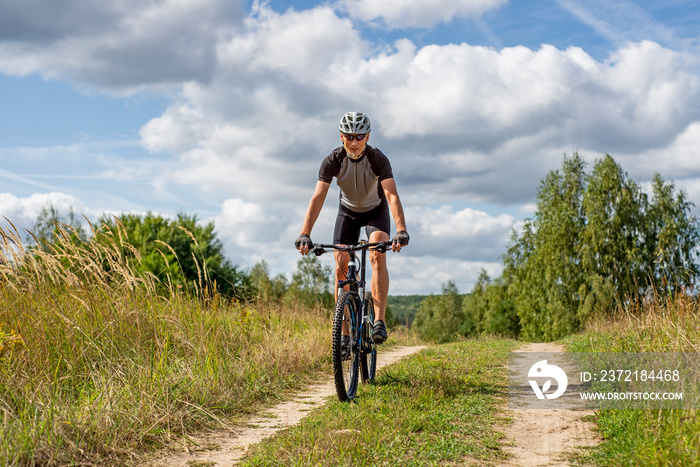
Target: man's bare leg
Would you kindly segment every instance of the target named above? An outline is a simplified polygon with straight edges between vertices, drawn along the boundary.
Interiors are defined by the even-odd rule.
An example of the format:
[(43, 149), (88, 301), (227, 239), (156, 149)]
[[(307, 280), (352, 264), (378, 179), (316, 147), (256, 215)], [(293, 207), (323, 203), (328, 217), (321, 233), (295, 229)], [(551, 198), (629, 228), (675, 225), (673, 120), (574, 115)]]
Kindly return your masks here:
[[(336, 265), (335, 272), (335, 277), (336, 281), (334, 285), (336, 303), (339, 295), (338, 286), (338, 282), (343, 281), (347, 279), (347, 274), (346, 276), (349, 260), (349, 254), (344, 252), (335, 251), (334, 253)], [(346, 308), (345, 312), (346, 318), (343, 323), (342, 332), (343, 335), (349, 335), (349, 322)], [(349, 290), (348, 285), (343, 290)]]
[[(379, 320), (385, 322), (385, 318), (387, 299), (389, 287), (389, 276), (386, 261), (386, 254), (375, 251), (370, 251), (370, 260), (372, 267), (372, 271), (371, 288), (375, 311), (375, 321)], [(376, 231), (370, 235), (369, 243), (385, 241), (389, 241), (389, 236), (386, 232)]]

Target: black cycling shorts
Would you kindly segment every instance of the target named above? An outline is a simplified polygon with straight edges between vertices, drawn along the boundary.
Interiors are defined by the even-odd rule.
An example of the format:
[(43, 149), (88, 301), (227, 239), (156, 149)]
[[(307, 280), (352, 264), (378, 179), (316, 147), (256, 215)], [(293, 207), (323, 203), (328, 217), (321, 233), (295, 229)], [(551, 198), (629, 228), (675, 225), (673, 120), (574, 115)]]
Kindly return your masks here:
[(386, 232), (390, 236), (390, 214), (387, 201), (383, 198), (380, 205), (370, 211), (359, 213), (355, 212), (340, 204), (334, 232), (333, 240), (335, 244), (356, 245), (359, 241), (361, 228), (365, 227), (366, 234), (368, 239), (373, 232), (378, 231)]

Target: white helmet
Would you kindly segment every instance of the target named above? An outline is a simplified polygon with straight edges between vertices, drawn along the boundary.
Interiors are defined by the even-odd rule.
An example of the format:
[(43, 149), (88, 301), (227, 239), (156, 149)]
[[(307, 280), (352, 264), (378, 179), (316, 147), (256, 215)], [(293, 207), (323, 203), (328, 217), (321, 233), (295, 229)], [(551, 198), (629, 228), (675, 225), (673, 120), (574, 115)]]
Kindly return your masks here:
[(371, 129), (370, 120), (364, 113), (358, 112), (347, 112), (340, 120), (339, 128), (340, 132), (350, 134), (365, 134), (369, 133)]

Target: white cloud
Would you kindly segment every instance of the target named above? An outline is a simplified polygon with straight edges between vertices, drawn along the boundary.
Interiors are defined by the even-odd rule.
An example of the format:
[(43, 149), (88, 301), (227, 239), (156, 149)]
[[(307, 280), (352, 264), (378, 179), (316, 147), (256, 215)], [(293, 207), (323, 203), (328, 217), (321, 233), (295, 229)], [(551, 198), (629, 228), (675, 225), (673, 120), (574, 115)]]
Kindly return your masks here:
[(445, 258), (428, 256), (410, 257), (403, 254), (408, 250), (404, 249), (399, 253), (388, 253), (387, 263), (390, 273), (390, 294), (395, 295), (425, 294), (432, 293), (439, 294), (442, 286), (450, 280), (454, 281), (461, 293), (466, 293), (471, 291), (479, 276), (481, 269), (485, 269), (491, 278), (499, 276), (502, 269), (500, 264), (496, 262), (465, 261), (458, 258)]
[(238, 0), (157, 0), (147, 3), (136, 0), (97, 3), (83, 0), (71, 0), (67, 2), (48, 2), (39, 0), (5, 3), (0, 24), (0, 72), (23, 75), (36, 72), (50, 78), (66, 79), (90, 88), (95, 88), (123, 95), (146, 89), (167, 89), (190, 80), (208, 80), (215, 67), (215, 48), (221, 37), (229, 34), (243, 18), (242, 3)]
[(356, 58), (357, 47), (363, 42), (358, 32), (354, 29), (350, 21), (339, 18), (330, 7), (320, 7), (302, 11), (290, 10), (283, 14), (279, 14), (266, 7), (258, 7), (246, 22), (246, 33), (236, 36), (226, 45), (219, 49), (223, 66), (242, 65), (252, 72), (263, 71), (280, 70), (285, 74), (297, 75), (303, 73), (310, 77), (317, 76), (322, 77), (329, 73), (328, 65), (337, 61)]
[[(392, 293), (421, 293), (431, 290), (439, 290), (441, 285), (452, 278), (465, 292), (470, 290), (483, 266), (492, 274), (498, 270), (497, 257), (504, 252), (511, 229), (520, 225), (509, 215), (491, 216), (483, 212), (468, 208), (457, 211), (447, 205), (437, 209), (423, 208), (408, 208), (407, 213), (411, 238), (410, 244), (399, 254), (388, 253), (392, 271)], [(272, 275), (280, 273), (291, 275), (300, 257), (292, 244), (300, 232), (305, 205), (286, 203), (254, 203), (236, 199), (227, 199), (221, 207), (221, 212), (213, 218), (218, 237), (224, 244), (227, 255), (242, 268), (248, 269), (264, 258)], [(324, 207), (311, 235), (314, 242), (331, 243), (336, 214), (336, 200)], [(323, 264), (333, 266), (332, 254), (321, 257)]]
[[(210, 82), (185, 85), (176, 104), (142, 128), (143, 141), (151, 150), (165, 150), (181, 156), (173, 171), (180, 183), (197, 185), (210, 192), (257, 202), (282, 198), (305, 202), (299, 188), (313, 184), (320, 159), (338, 144), (335, 122), (347, 109), (361, 107), (373, 120), (372, 144), (378, 145), (391, 159), (401, 187), (408, 196), (415, 189), (431, 204), (460, 200), (514, 204), (531, 201), (538, 180), (559, 164), (563, 153), (578, 149), (613, 154), (666, 146), (690, 123), (700, 118), (700, 79), (694, 71), (694, 57), (647, 42), (626, 45), (602, 63), (575, 46), (562, 51), (546, 44), (536, 51), (523, 47), (493, 49), (462, 44), (418, 48), (408, 39), (398, 41), (393, 50), (372, 50), (349, 21), (341, 19), (328, 7), (279, 14), (263, 6), (246, 21), (245, 31), (218, 46), (217, 68)], [(317, 24), (315, 28), (300, 28), (299, 24)]]
[(339, 4), (341, 8), (354, 18), (368, 22), (379, 20), (390, 28), (431, 28), (440, 23), (446, 23), (457, 17), (466, 18), (479, 16), (486, 11), (499, 7), (505, 4), (508, 0), (394, 0), (390, 1), (374, 0), (341, 0)]
[(408, 256), (430, 256), (442, 258), (458, 258), (472, 262), (479, 261), (483, 262), (492, 261), (505, 251), (505, 247), (512, 229), (518, 226), (516, 219), (509, 215), (503, 214), (493, 217), (484, 212), (469, 208), (456, 211), (451, 206), (442, 206), (436, 209), (425, 208), (406, 208), (412, 239), (410, 245), (412, 249), (405, 251)]
[(518, 212), (527, 216), (530, 217), (537, 211), (537, 207), (535, 203), (530, 203), (522, 205), (518, 208)]
[[(246, 19), (231, 16), (219, 0), (202, 2), (162, 0), (146, 6), (115, 7), (100, 11), (82, 4), (84, 18), (102, 25), (95, 39), (91, 27), (75, 28), (68, 17), (46, 32), (48, 43), (20, 42), (20, 32), (0, 43), (0, 55), (15, 47), (28, 48), (29, 53), (5, 62), (11, 64), (28, 56), (45, 72), (92, 66), (102, 77), (76, 73), (97, 86), (105, 76), (116, 76), (106, 68), (139, 69), (131, 60), (152, 58), (146, 50), (132, 55), (132, 32), (145, 43), (163, 48), (166, 59), (178, 67), (182, 57), (172, 57), (178, 41), (166, 46), (160, 42), (177, 30), (195, 49), (213, 51), (205, 76), (184, 77), (160, 68), (156, 59), (149, 67), (162, 73), (156, 81), (135, 75), (123, 82), (111, 81), (112, 88), (122, 93), (146, 83), (171, 81), (183, 84), (177, 98), (168, 109), (141, 128), (142, 144), (151, 151), (174, 155), (177, 161), (153, 172), (155, 186), (184, 185), (209, 196), (215, 193), (217, 203), (231, 197), (257, 202), (285, 199), (304, 203), (307, 196), (300, 188), (313, 185), (320, 159), (338, 144), (336, 122), (346, 110), (360, 108), (371, 116), (374, 129), (371, 140), (390, 156), (403, 196), (433, 205), (457, 200), (514, 204), (531, 202), (537, 181), (560, 162), (561, 155), (576, 149), (615, 155), (668, 147), (689, 125), (700, 119), (700, 80), (696, 70), (697, 58), (647, 42), (629, 44), (617, 50), (607, 61), (597, 61), (578, 47), (561, 50), (547, 44), (536, 50), (523, 47), (495, 49), (458, 44), (417, 48), (409, 39), (401, 39), (391, 48), (376, 49), (362, 37), (358, 29), (328, 6), (280, 14), (257, 2)], [(94, 42), (112, 44), (124, 53), (95, 59)], [(453, 2), (446, 12), (471, 11), (497, 3)], [(64, 54), (51, 49), (74, 41), (74, 51)], [(45, 23), (22, 17), (23, 24)], [(207, 32), (193, 24), (209, 24)], [(417, 4), (405, 3), (405, 9), (418, 8)], [(357, 12), (369, 5), (357, 3)], [(444, 11), (428, 2), (432, 10)]]
[[(482, 267), (495, 277), (500, 271), (500, 265), (496, 261), (481, 258), (490, 258), (484, 251), (498, 247), (512, 224), (512, 218), (504, 215), (495, 217), (470, 209), (455, 211), (447, 206), (434, 210), (425, 208), (410, 213), (416, 221), (410, 245), (399, 254), (387, 253), (392, 277), (391, 294), (408, 294), (437, 292), (446, 281), (454, 280), (463, 292), (470, 291)], [(280, 204), (276, 205), (251, 203), (238, 199), (229, 199), (222, 204), (220, 213), (212, 219), (216, 226), (217, 237), (223, 242), (227, 256), (236, 264), (244, 269), (249, 269), (257, 262), (263, 259), (267, 262), (272, 275), (285, 274), (291, 276), (300, 257), (294, 248), (293, 241), (297, 237), (303, 215), (303, 207)], [(79, 218), (83, 213), (93, 222), (105, 213), (95, 209), (74, 196), (55, 192), (36, 194), (23, 198), (8, 193), (0, 193), (0, 212), (14, 223), (22, 236), (25, 228), (31, 230), (41, 209), (50, 202), (62, 215), (67, 215), (71, 207)], [(330, 242), (335, 218), (334, 205), (325, 208), (314, 229), (313, 238), (320, 242)], [(332, 267), (332, 255), (326, 255), (320, 259)], [(1, 218), (0, 227), (10, 229), (9, 223)]]
[(19, 232), (22, 237), (24, 237), (24, 231), (27, 230), (31, 231), (42, 209), (50, 203), (60, 215), (67, 216), (71, 208), (76, 216), (82, 222), (87, 225), (80, 216), (84, 214), (89, 218), (96, 215), (96, 212), (90, 209), (79, 199), (75, 197), (64, 193), (51, 192), (49, 193), (37, 193), (27, 197), (18, 197), (10, 193), (0, 193), (0, 213), (2, 213), (2, 218), (0, 218), (0, 226), (5, 229), (12, 228), (7, 221), (8, 219)]
[[(211, 219), (215, 222), (217, 236), (222, 242), (228, 257), (243, 268), (248, 269), (260, 260), (265, 259), (273, 275), (280, 273), (290, 273), (295, 270), (299, 256), (294, 247), (294, 241), (299, 234), (304, 214), (305, 205), (284, 202), (284, 199), (276, 203), (255, 203), (236, 198), (232, 198), (224, 201), (218, 214)], [(331, 209), (325, 209), (320, 216), (313, 233), (313, 238), (320, 242), (330, 242), (336, 215)]]
[(462, 135), (461, 142), (470, 146), (485, 145), (493, 146), (522, 135), (531, 135), (556, 130), (550, 139), (587, 143), (596, 142), (596, 146), (648, 145), (661, 142), (678, 131), (678, 127), (700, 116), (697, 105), (700, 98), (700, 78), (691, 70), (695, 58), (660, 47), (651, 41), (620, 48), (607, 63), (596, 62), (581, 49), (573, 47), (563, 51), (546, 45), (535, 51), (522, 47), (506, 48), (499, 51), (467, 45), (429, 46), (418, 50), (403, 74), (406, 80), (387, 89), (379, 106), (383, 129), (389, 137), (398, 138), (410, 135)]
[(651, 179), (651, 174), (658, 171), (665, 179), (682, 180), (700, 177), (700, 157), (698, 157), (698, 148), (700, 148), (700, 122), (693, 122), (682, 132), (675, 137), (669, 144), (636, 152), (623, 152), (614, 155), (615, 159), (635, 178)]
[(264, 205), (247, 202), (240, 199), (229, 199), (224, 202), (221, 209), (221, 213), (214, 218), (217, 229), (221, 237), (241, 248), (250, 248), (278, 242), (292, 220), (294, 220), (293, 213), (285, 209), (271, 205)]
[[(247, 32), (219, 45), (217, 72), (209, 84), (191, 83), (183, 88), (179, 100), (160, 117), (153, 120), (142, 128), (141, 133), (145, 146), (154, 151), (163, 150), (181, 155), (181, 164), (175, 172), (178, 182), (196, 184), (210, 191), (224, 191), (226, 195), (258, 201), (264, 199), (299, 198), (299, 184), (306, 186), (315, 182), (319, 162), (318, 155), (339, 143), (334, 123), (328, 132), (327, 124), (341, 115), (343, 98), (336, 95), (324, 81), (329, 76), (335, 76), (333, 69), (354, 54), (361, 56), (364, 45), (349, 21), (340, 19), (327, 7), (300, 12), (290, 11), (282, 16), (262, 6), (259, 11), (246, 22)], [(304, 162), (313, 161), (313, 168)], [(299, 26), (315, 24), (314, 28)]]

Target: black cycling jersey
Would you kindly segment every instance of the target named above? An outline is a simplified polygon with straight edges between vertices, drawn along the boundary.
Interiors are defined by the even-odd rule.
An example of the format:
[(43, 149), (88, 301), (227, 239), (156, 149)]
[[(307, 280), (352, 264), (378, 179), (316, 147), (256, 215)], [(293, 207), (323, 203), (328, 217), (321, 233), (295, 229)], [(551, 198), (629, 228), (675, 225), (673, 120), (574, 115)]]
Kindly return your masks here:
[(388, 159), (379, 149), (367, 145), (363, 154), (359, 159), (354, 160), (348, 156), (344, 147), (340, 147), (331, 152), (322, 162), (319, 172), (319, 180), (328, 183), (332, 182), (333, 177), (337, 177), (337, 183), (340, 189), (340, 203), (352, 211), (360, 213), (369, 211), (380, 205), (385, 196), (380, 182), (386, 179), (393, 178), (392, 168)]

